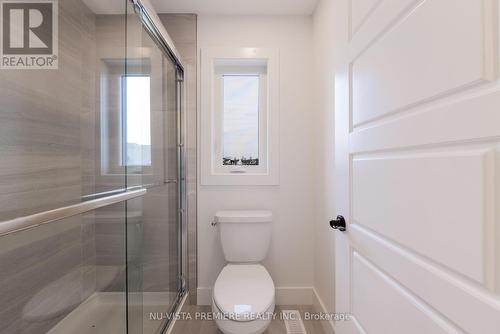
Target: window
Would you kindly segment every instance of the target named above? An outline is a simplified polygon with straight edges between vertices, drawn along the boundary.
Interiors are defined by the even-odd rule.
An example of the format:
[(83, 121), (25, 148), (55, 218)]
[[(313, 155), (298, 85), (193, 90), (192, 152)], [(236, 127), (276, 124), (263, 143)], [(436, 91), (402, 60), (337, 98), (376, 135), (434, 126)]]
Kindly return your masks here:
[[(151, 84), (152, 84), (149, 61), (144, 59), (129, 59), (126, 67), (124, 61), (113, 59), (102, 59), (100, 66), (100, 78), (99, 82), (100, 96), (100, 162), (100, 172), (101, 176), (131, 174), (151, 174), (153, 162), (152, 151), (152, 142), (154, 142), (154, 130), (151, 125)], [(128, 73), (124, 73), (126, 68)], [(129, 167), (126, 172), (125, 167)]]
[(215, 88), (215, 125), (214, 172), (222, 174), (266, 173), (267, 169), (267, 65), (263, 60), (246, 61), (223, 60), (217, 62), (213, 84)]
[(259, 75), (248, 75), (223, 75), (223, 123), (222, 144), (223, 150), (222, 155), (223, 161), (223, 165), (259, 165)]
[(279, 68), (277, 50), (271, 49), (241, 48), (208, 48), (202, 50), (201, 69), (201, 117), (200, 121), (201, 151), (200, 160), (202, 185), (278, 185), (279, 157), (279, 114), (278, 97), (279, 93), (278, 76)]
[(133, 166), (151, 166), (151, 148), (150, 103), (150, 76), (124, 76), (122, 79), (122, 84), (124, 88), (125, 96), (125, 103), (122, 111), (123, 115), (126, 119), (126, 135), (126, 156), (122, 158), (122, 165)]

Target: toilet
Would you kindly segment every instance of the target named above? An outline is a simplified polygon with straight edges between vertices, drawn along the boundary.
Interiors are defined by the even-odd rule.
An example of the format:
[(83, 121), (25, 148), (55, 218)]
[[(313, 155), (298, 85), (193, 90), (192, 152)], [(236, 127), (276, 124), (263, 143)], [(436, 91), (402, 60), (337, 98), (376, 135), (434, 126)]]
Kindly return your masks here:
[(275, 304), (275, 287), (271, 276), (260, 262), (266, 257), (271, 240), (271, 229), (272, 213), (268, 211), (221, 211), (216, 213), (215, 222), (219, 228), (220, 238), (225, 258), (228, 263), (219, 274), (214, 286), (212, 296), (212, 309), (217, 326), (224, 334), (259, 334), (264, 332), (271, 322)]

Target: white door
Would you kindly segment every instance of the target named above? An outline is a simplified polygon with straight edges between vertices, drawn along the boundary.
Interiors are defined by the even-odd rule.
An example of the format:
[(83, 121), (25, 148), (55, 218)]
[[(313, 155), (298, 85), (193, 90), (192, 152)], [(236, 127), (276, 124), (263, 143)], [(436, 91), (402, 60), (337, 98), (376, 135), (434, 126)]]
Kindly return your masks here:
[(423, 334), (448, 333), (500, 334), (500, 83), (498, 79), (498, 3), (492, 0), (335, 0), (336, 78), (336, 211), (345, 217), (348, 225), (345, 232), (335, 231), (336, 265), (336, 312), (351, 313), (351, 321), (336, 322), (337, 334), (354, 333), (383, 334)]

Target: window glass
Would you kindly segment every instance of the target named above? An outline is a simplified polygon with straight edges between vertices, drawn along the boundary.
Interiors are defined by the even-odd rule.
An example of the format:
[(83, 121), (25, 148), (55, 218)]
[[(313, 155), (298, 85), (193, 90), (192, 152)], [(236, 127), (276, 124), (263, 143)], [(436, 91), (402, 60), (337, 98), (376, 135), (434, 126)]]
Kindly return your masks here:
[(127, 76), (123, 78), (126, 80), (125, 85), (126, 102), (125, 105), (126, 129), (126, 159), (124, 163), (129, 166), (151, 166), (151, 154), (150, 109), (150, 76)]
[(223, 75), (223, 136), (222, 143), (223, 165), (259, 165), (259, 75)]

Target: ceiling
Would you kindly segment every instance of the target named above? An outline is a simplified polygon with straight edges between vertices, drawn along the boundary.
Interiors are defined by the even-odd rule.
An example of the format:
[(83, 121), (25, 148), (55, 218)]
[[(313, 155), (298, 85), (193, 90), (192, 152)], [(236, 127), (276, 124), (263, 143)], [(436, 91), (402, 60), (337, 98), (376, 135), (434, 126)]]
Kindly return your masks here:
[(219, 15), (307, 15), (312, 14), (316, 6), (317, 0), (150, 0), (158, 13), (189, 13)]
[[(192, 13), (204, 15), (307, 15), (312, 14), (316, 6), (317, 0), (150, 0), (158, 13)], [(94, 13), (101, 14), (119, 14), (123, 12), (123, 0), (83, 0)]]

